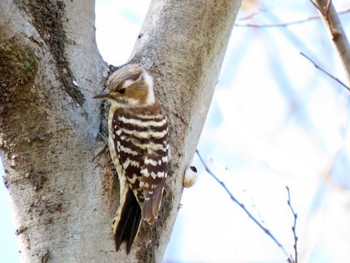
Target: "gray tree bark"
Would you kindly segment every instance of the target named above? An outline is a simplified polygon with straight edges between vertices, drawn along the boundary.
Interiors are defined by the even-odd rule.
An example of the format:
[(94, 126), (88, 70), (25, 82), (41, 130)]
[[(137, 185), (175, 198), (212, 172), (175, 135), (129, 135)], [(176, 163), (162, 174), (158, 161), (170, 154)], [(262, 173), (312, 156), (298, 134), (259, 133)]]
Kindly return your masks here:
[(191, 161), (202, 129), (240, 2), (232, 0), (195, 1), (157, 0), (152, 1), (130, 62), (140, 63), (149, 69), (155, 78), (156, 92), (166, 110), (171, 126), (171, 138), (172, 156), (169, 177), (160, 216), (155, 226), (143, 225), (129, 256), (123, 251), (115, 253), (112, 237), (111, 222), (118, 203), (118, 185), (109, 164), (107, 155), (92, 161), (100, 142), (96, 139), (100, 129), (101, 116), (98, 102), (91, 97), (103, 89), (108, 69), (98, 52), (95, 39), (94, 16), (94, 1), (77, 0), (73, 1), (1, 0), (0, 6), (0, 150), (5, 169), (5, 183), (12, 197), (19, 241), (21, 262), (161, 262), (169, 239), (179, 206), (182, 190), (183, 173)]

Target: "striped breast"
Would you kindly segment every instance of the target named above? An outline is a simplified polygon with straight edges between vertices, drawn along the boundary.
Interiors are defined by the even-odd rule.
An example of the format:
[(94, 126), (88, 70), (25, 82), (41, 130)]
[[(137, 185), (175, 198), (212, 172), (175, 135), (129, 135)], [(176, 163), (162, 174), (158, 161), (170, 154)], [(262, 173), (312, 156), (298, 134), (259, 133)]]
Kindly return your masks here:
[(112, 123), (113, 139), (120, 168), (120, 170), (125, 176), (129, 186), (133, 191), (141, 207), (143, 219), (150, 223), (154, 222), (158, 215), (163, 191), (165, 184), (165, 179), (167, 176), (168, 154), (169, 147), (168, 144), (168, 129), (166, 117), (157, 103), (151, 106), (135, 108), (120, 108), (115, 111)]

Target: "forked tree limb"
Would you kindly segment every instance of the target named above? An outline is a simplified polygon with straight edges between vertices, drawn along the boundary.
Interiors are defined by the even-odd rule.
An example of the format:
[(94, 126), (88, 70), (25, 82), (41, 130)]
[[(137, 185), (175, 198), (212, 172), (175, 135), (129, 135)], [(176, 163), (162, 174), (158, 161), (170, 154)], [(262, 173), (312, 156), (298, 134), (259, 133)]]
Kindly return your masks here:
[(316, 7), (323, 19), (331, 36), (331, 40), (332, 40), (338, 53), (344, 68), (346, 72), (347, 78), (347, 86), (350, 86), (350, 49), (349, 42), (346, 35), (338, 15), (333, 4), (332, 0), (310, 0), (312, 4)]
[(151, 227), (144, 226), (128, 257), (124, 251), (115, 252), (112, 237), (111, 221), (116, 210), (118, 191), (106, 158), (97, 158), (92, 162), (97, 147), (101, 116), (98, 102), (91, 98), (103, 89), (108, 69), (99, 54), (95, 40), (94, 13), (94, 1), (76, 0), (46, 0), (2, 0), (0, 6), (0, 150), (5, 168), (5, 181), (12, 198), (22, 262), (161, 262), (169, 240), (178, 209), (182, 191), (182, 177), (194, 154), (219, 74), (230, 35), (240, 4), (240, 0), (202, 1), (153, 0), (130, 61), (144, 65), (155, 77), (156, 92), (167, 112), (171, 127), (172, 163), (162, 211), (156, 224)]

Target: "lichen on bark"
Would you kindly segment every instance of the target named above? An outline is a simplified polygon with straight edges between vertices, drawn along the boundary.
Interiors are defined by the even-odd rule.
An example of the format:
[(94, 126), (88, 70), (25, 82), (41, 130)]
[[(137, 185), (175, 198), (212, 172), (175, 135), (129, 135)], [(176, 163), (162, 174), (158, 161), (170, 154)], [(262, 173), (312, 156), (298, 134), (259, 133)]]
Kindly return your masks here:
[(67, 38), (64, 26), (65, 18), (65, 3), (62, 1), (52, 1), (30, 0), (22, 0), (17, 2), (20, 8), (33, 18), (33, 23), (42, 38), (48, 46), (51, 53), (54, 58), (60, 79), (61, 79), (65, 90), (80, 106), (84, 103), (85, 99), (81, 92), (74, 84), (74, 76), (67, 60), (65, 50), (67, 41)]
[(33, 51), (29, 48), (25, 46), (21, 46), (18, 41), (16, 37), (12, 37), (8, 39), (2, 36), (1, 31), (0, 33), (1, 40), (0, 45), (0, 73), (1, 77), (0, 82), (1, 88), (0, 92), (6, 92), (10, 86), (21, 86), (27, 83), (33, 82), (37, 72), (38, 68), (38, 59)]

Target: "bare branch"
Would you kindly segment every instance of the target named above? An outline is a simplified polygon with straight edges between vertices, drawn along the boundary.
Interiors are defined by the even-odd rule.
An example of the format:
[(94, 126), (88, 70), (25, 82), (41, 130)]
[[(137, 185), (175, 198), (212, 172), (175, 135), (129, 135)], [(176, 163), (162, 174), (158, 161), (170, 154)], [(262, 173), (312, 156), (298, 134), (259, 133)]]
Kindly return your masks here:
[(315, 67), (316, 68), (318, 69), (327, 75), (331, 78), (333, 79), (348, 90), (350, 91), (350, 87), (349, 87), (337, 78), (322, 68), (317, 64), (310, 58), (302, 52), (300, 52), (300, 54), (310, 61)]
[(294, 263), (297, 263), (298, 261), (298, 253), (297, 248), (298, 236), (296, 234), (296, 230), (297, 214), (294, 210), (291, 204), (290, 194), (290, 190), (288, 186), (286, 186), (287, 191), (288, 195), (288, 202), (287, 200), (288, 206), (289, 206), (294, 218), (294, 221), (292, 229), (294, 240), (294, 246), (293, 244), (294, 252)]
[(350, 83), (350, 46), (343, 28), (337, 13), (335, 9), (331, 0), (310, 0), (313, 5), (314, 5), (321, 15), (324, 21), (327, 26), (332, 38), (332, 40), (338, 52), (343, 65), (347, 73), (348, 83)]
[(237, 20), (240, 21), (248, 20), (253, 18), (259, 14), (260, 14), (262, 10), (260, 8), (259, 10), (248, 15), (244, 17), (241, 17)]
[(293, 259), (287, 252), (283, 246), (271, 232), (270, 230), (262, 225), (249, 211), (245, 206), (245, 205), (238, 201), (236, 198), (230, 191), (226, 186), (224, 182), (219, 179), (209, 168), (206, 164), (204, 160), (201, 155), (197, 148), (196, 152), (207, 173), (212, 177), (214, 178), (214, 180), (218, 182), (230, 197), (232, 201), (242, 208), (243, 210), (248, 216), (260, 229), (264, 231), (266, 235), (268, 235), (287, 257), (287, 262), (294, 263), (295, 263)]
[[(288, 26), (300, 24), (312, 21), (313, 20), (321, 19), (321, 16), (319, 15), (314, 15), (309, 17), (297, 20), (290, 21), (278, 23), (265, 24), (251, 23), (242, 23), (238, 22), (234, 25), (236, 26), (245, 27), (266, 28), (284, 27)], [(339, 16), (340, 15), (350, 13), (350, 8), (343, 10), (337, 12)], [(245, 20), (245, 17), (244, 19), (240, 19), (240, 21), (243, 20)]]

